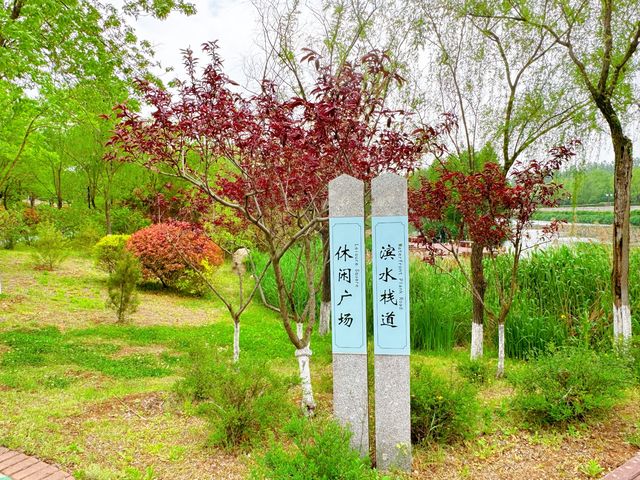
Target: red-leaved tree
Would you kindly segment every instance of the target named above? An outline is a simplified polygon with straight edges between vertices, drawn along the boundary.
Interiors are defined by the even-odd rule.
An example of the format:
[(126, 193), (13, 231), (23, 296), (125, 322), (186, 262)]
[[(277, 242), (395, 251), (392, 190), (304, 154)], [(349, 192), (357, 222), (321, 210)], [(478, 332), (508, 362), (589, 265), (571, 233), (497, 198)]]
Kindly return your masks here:
[[(552, 181), (553, 174), (569, 159), (575, 155), (574, 148), (578, 142), (573, 142), (567, 146), (554, 147), (545, 161), (531, 161), (514, 165), (510, 177), (506, 179), (500, 166), (495, 163), (486, 163), (481, 171), (470, 173), (448, 170), (446, 164), (442, 164), (438, 178), (433, 181), (422, 179), (418, 188), (409, 191), (409, 220), (420, 233), (421, 239), (431, 253), (430, 260), (435, 261), (435, 256), (443, 250), (434, 248), (435, 239), (444, 230), (448, 243), (441, 244), (455, 259), (464, 275), (471, 294), (481, 301), (487, 317), (498, 325), (499, 337), (499, 358), (497, 372), (498, 378), (504, 374), (505, 335), (504, 327), (517, 287), (517, 273), (520, 259), (524, 249), (528, 248), (526, 241), (533, 215), (538, 208), (556, 206), (561, 185)], [(483, 247), (492, 261), (496, 261), (503, 246), (509, 246), (510, 265), (508, 278), (496, 278), (497, 306), (492, 306), (476, 291), (472, 278), (459, 254), (459, 247), (462, 240), (469, 240)], [(459, 222), (455, 236), (446, 226), (447, 215), (451, 215), (452, 210)], [(543, 229), (542, 238), (547, 237), (557, 229), (557, 224), (553, 223)], [(494, 276), (500, 271), (493, 267)]]
[[(406, 128), (410, 121), (406, 113), (384, 109), (384, 89), (398, 79), (386, 68), (387, 56), (373, 51), (357, 65), (345, 64), (336, 75), (318, 66), (315, 88), (308, 97), (282, 98), (275, 83), (265, 80), (260, 93), (247, 97), (237, 94), (238, 87), (225, 76), (214, 43), (203, 46), (211, 61), (200, 72), (190, 50), (185, 55), (187, 80), (180, 83), (175, 94), (142, 81), (139, 86), (152, 110), (151, 118), (143, 118), (124, 105), (118, 107), (119, 122), (112, 141), (131, 161), (139, 161), (159, 172), (186, 180), (219, 204), (235, 211), (255, 228), (258, 246), (269, 255), (278, 292), (278, 307), (286, 334), (295, 347), (300, 371), (303, 410), (311, 415), (315, 407), (310, 375), (310, 338), (316, 318), (315, 292), (316, 266), (312, 244), (327, 216), (327, 183), (344, 172), (366, 180), (385, 170), (404, 172), (409, 169), (425, 154), (440, 147), (436, 138), (452, 121), (449, 116), (438, 127)], [(300, 266), (309, 290), (309, 302), (299, 311), (292, 296), (293, 286), (286, 283), (281, 267), (282, 255), (294, 245), (301, 246)], [(308, 52), (303, 60), (319, 60), (313, 52)]]

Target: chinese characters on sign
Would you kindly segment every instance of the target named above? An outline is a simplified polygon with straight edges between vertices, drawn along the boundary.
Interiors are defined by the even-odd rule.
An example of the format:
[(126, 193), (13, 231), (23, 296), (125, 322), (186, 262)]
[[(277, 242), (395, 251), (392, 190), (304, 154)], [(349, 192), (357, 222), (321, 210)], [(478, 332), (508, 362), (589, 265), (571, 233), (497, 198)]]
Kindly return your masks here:
[(408, 291), (408, 273), (407, 216), (398, 216), (396, 217), (372, 217), (373, 249), (372, 254), (373, 260), (374, 330), (375, 354), (409, 355), (409, 314)]
[(332, 327), (333, 353), (366, 353), (365, 294), (364, 255), (364, 223), (362, 217), (331, 217), (330, 221), (331, 275), (332, 319), (333, 323)]

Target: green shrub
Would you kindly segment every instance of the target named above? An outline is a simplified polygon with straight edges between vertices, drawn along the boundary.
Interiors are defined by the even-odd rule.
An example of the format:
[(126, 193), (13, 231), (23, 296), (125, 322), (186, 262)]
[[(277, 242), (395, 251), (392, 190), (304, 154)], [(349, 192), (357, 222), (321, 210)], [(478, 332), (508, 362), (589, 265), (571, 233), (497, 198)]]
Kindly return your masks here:
[(99, 241), (104, 236), (105, 230), (102, 224), (100, 224), (93, 222), (87, 222), (82, 224), (76, 233), (73, 240), (74, 245), (75, 245), (81, 249), (89, 249)]
[(281, 442), (271, 441), (268, 449), (264, 455), (258, 459), (258, 465), (251, 473), (251, 479), (288, 480), (361, 480), (378, 478), (377, 473), (371, 469), (368, 459), (362, 459), (357, 451), (353, 450), (349, 445), (350, 433), (339, 426), (336, 422), (323, 419), (315, 419), (295, 418), (286, 426), (285, 432), (291, 439), (292, 446), (284, 447)]
[(37, 225), (36, 232), (36, 239), (34, 243), (34, 256), (36, 268), (46, 270), (52, 270), (59, 266), (68, 254), (68, 243), (61, 232), (50, 222), (45, 221)]
[(486, 384), (491, 375), (491, 369), (488, 363), (479, 359), (477, 360), (472, 360), (467, 358), (456, 365), (456, 368), (462, 377), (472, 383), (480, 385)]
[(111, 210), (111, 215), (112, 231), (115, 234), (131, 234), (141, 229), (150, 225), (151, 221), (143, 215), (140, 211), (125, 207), (116, 207)]
[(210, 443), (226, 448), (248, 447), (264, 439), (267, 433), (282, 424), (284, 419), (295, 411), (295, 407), (286, 397), (292, 382), (275, 375), (261, 363), (249, 363), (246, 359), (237, 364), (231, 364), (212, 351), (213, 346), (201, 345), (190, 351), (190, 363), (183, 380), (177, 383), (176, 390), (183, 399), (193, 402), (197, 405), (197, 411), (208, 420), (211, 428)]
[(599, 354), (594, 351), (581, 347), (565, 347), (532, 360), (526, 367), (511, 374), (508, 379), (516, 386), (515, 408), (525, 414), (527, 418), (537, 422), (551, 424), (583, 419), (592, 413), (611, 408), (622, 395), (629, 378), (629, 373), (621, 360), (610, 354)]
[(0, 210), (0, 245), (6, 249), (13, 249), (22, 236), (25, 225), (20, 214), (16, 211)]
[(113, 272), (117, 263), (122, 257), (126, 250), (125, 251), (126, 244), (130, 236), (128, 235), (107, 235), (99, 240), (94, 246), (93, 251), (97, 267), (109, 273)]
[(467, 383), (447, 381), (435, 375), (425, 367), (419, 367), (413, 371), (411, 386), (411, 434), (413, 443), (448, 443), (457, 439), (466, 438), (472, 434), (477, 422), (478, 406), (475, 389)]
[(128, 314), (136, 311), (139, 302), (137, 297), (136, 286), (137, 282), (141, 279), (141, 272), (139, 263), (135, 257), (130, 252), (125, 252), (121, 256), (107, 282), (108, 292), (107, 306), (114, 310), (119, 322), (124, 322)]
[[(105, 221), (104, 213), (98, 210), (85, 208), (85, 206), (80, 204), (74, 204), (60, 209), (44, 205), (38, 206), (37, 210), (41, 221), (45, 221), (53, 224), (66, 238), (71, 239), (77, 237), (85, 225), (103, 226)], [(104, 228), (100, 227), (103, 233)]]

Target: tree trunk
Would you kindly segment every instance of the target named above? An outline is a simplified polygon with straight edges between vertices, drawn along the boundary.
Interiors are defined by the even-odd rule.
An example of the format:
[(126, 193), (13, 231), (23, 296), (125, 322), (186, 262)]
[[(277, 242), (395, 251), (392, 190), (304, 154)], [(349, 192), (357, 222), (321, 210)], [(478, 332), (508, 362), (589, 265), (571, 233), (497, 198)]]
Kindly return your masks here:
[(323, 249), (323, 262), (322, 283), (322, 287), (320, 313), (319, 334), (324, 336), (329, 333), (330, 329), (331, 315), (331, 281), (330, 258), (329, 229), (328, 231), (328, 224), (327, 227), (321, 229), (321, 233)]
[(496, 378), (502, 378), (504, 375), (505, 353), (505, 324), (499, 324), (498, 329), (498, 364), (497, 369)]
[(631, 318), (629, 296), (629, 264), (630, 242), (630, 195), (633, 161), (631, 140), (623, 134), (622, 129), (612, 128), (612, 137), (615, 159), (613, 244), (612, 288), (613, 304), (613, 319), (614, 339), (616, 343), (629, 341), (631, 337)]
[(295, 355), (298, 360), (299, 366), (302, 394), (301, 405), (303, 412), (306, 416), (313, 416), (316, 406), (314, 399), (311, 380), (310, 363), (310, 357), (312, 353), (310, 349), (310, 339), (306, 344), (302, 343), (304, 335), (304, 325), (301, 321), (296, 323), (296, 332), (293, 332), (289, 320), (287, 307), (286, 288), (279, 260), (271, 250), (270, 255), (274, 271), (278, 292), (280, 313), (283, 317), (283, 321), (285, 329), (290, 340), (296, 347)]
[(240, 353), (240, 324), (239, 319), (234, 319), (234, 326), (233, 349), (233, 363), (237, 363), (239, 361)]
[(107, 235), (111, 235), (112, 233), (111, 210), (111, 203), (110, 199), (106, 198), (105, 201), (104, 205), (105, 211), (105, 221), (106, 231)]
[(483, 356), (483, 335), (484, 313), (484, 300), (486, 288), (486, 280), (484, 275), (483, 260), (483, 247), (474, 242), (472, 245), (471, 256), (472, 299), (473, 312), (472, 325), (471, 352), (471, 359), (475, 360)]
[(313, 391), (311, 382), (310, 363), (312, 352), (308, 345), (303, 348), (296, 350), (295, 355), (298, 360), (302, 392), (301, 407), (305, 416), (313, 416), (316, 406), (314, 399)]

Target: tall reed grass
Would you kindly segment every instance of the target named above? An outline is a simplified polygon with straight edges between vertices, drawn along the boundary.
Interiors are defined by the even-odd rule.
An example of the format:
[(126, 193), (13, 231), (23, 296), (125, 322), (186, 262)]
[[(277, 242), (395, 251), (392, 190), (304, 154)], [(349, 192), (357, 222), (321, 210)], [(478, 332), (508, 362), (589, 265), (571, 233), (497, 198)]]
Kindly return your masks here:
[[(547, 349), (549, 345), (561, 346), (570, 343), (578, 343), (596, 348), (610, 343), (612, 331), (610, 282), (611, 256), (610, 248), (602, 245), (582, 243), (574, 245), (535, 251), (521, 261), (518, 275), (519, 287), (506, 323), (506, 354), (511, 357), (525, 358)], [(413, 259), (410, 264), (410, 303), (412, 348), (417, 350), (444, 351), (469, 343), (471, 320), (471, 297), (462, 271), (450, 262), (442, 261), (437, 267)], [(638, 320), (640, 309), (640, 249), (633, 249), (631, 257), (630, 286), (631, 306), (635, 332), (639, 328)], [(488, 282), (487, 301), (497, 307), (494, 277), (495, 268), (499, 278), (507, 279), (511, 260), (505, 255), (496, 262), (487, 259), (485, 266)], [(303, 274), (299, 272), (293, 294), (295, 304), (301, 309), (309, 295)], [(300, 251), (293, 249), (284, 256), (282, 263), (284, 276), (292, 281)], [(263, 279), (263, 288), (268, 301), (277, 305), (277, 294), (272, 270)], [(488, 342), (496, 340), (498, 327), (487, 322), (485, 329)], [(372, 301), (369, 295), (367, 306), (368, 327), (371, 334), (373, 322)], [(266, 255), (258, 253), (253, 255), (259, 268), (266, 263)], [(371, 291), (371, 267), (367, 266), (367, 290)]]

